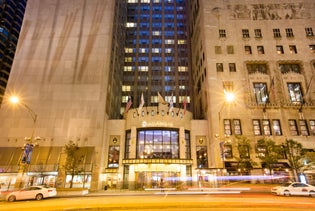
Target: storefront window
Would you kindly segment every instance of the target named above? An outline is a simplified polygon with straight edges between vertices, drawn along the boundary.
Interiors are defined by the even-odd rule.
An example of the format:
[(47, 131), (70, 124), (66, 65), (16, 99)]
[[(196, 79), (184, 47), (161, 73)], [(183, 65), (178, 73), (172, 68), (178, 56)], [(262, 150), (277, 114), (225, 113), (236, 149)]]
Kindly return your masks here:
[(208, 167), (208, 163), (207, 148), (206, 146), (197, 146), (197, 164), (198, 168), (206, 168)]
[(172, 130), (140, 130), (142, 131), (138, 131), (138, 136), (137, 141), (138, 139), (137, 152), (137, 158), (164, 158), (162, 159), (171, 158), (179, 158), (179, 140), (178, 131)]

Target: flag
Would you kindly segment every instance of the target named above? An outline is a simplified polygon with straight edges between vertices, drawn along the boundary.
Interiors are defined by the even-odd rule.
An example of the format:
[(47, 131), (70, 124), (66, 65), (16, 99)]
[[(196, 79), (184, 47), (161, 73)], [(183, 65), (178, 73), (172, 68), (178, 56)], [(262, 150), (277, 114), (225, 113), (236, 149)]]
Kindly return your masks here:
[(139, 108), (138, 109), (140, 113), (142, 109), (142, 106), (143, 108), (145, 101), (144, 103), (144, 98), (143, 93), (142, 93), (140, 101)]
[(130, 96), (128, 96), (128, 99), (125, 110), (125, 113), (127, 113), (130, 108), (132, 104), (132, 101)]
[(170, 113), (172, 111), (174, 107), (173, 106), (173, 93), (170, 100), (169, 111)]
[(270, 103), (271, 94), (275, 95), (274, 94), (274, 78), (271, 79), (270, 87), (268, 91), (268, 95), (267, 98), (268, 96), (266, 103)]
[(184, 110), (183, 114), (184, 112), (184, 116), (186, 112), (186, 108), (187, 100), (185, 95), (183, 102)]
[(161, 103), (166, 105), (167, 104), (168, 104), (160, 94), (158, 91), (158, 103)]
[(312, 76), (308, 85), (307, 84), (306, 93), (304, 97), (305, 101), (304, 99), (305, 102), (309, 96), (311, 88), (312, 83), (313, 85), (313, 80), (314, 76), (313, 74)]

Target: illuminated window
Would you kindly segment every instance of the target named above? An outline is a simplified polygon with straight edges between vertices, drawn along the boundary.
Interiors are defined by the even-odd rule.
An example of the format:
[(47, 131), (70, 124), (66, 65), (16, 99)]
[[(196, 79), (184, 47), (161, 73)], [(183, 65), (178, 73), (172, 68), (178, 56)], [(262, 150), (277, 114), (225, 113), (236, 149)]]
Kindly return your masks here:
[(256, 119), (253, 120), (254, 135), (256, 136), (260, 136), (261, 134), (261, 129), (260, 120)]
[(174, 50), (170, 48), (166, 48), (165, 51), (165, 53), (172, 53), (173, 51)]
[(239, 119), (233, 119), (233, 124), (234, 134), (237, 135), (242, 135), (241, 122)]
[(263, 104), (267, 103), (268, 97), (267, 84), (265, 83), (255, 83), (253, 84), (254, 88), (254, 92), (257, 105), (258, 104)]
[(138, 70), (141, 71), (147, 72), (148, 70), (148, 66), (140, 66), (139, 65)]
[(276, 52), (279, 54), (284, 54), (283, 46), (281, 45), (277, 45), (276, 48)]
[(134, 52), (133, 48), (125, 48), (125, 53), (133, 53)]
[(146, 159), (152, 159), (156, 158), (165, 159), (175, 159), (179, 158), (179, 136), (178, 131), (174, 130), (139, 130), (137, 133), (137, 158)]
[(266, 119), (264, 119), (263, 121), (262, 119), (263, 130), (263, 134), (267, 136), (270, 136), (271, 134), (271, 132), (270, 121)]
[(179, 72), (187, 72), (188, 71), (188, 67), (184, 66), (179, 66), (178, 69)]
[(279, 136), (283, 135), (282, 134), (281, 126), (280, 124), (280, 120), (272, 120), (272, 126), (274, 133), (274, 135)]
[(138, 25), (136, 23), (128, 22), (127, 24), (126, 22), (126, 27), (129, 28), (135, 27)]
[(315, 136), (315, 120), (309, 120), (310, 130), (311, 135)]
[(289, 120), (289, 126), (290, 132), (292, 136), (298, 136), (299, 135), (298, 132), (296, 120), (291, 120), (293, 119)]
[(186, 40), (178, 40), (178, 44), (186, 44)]
[(297, 54), (297, 50), (295, 45), (289, 45), (289, 49), (291, 54)]
[(165, 42), (165, 44), (174, 44), (174, 40), (166, 39)]
[(122, 91), (131, 91), (131, 86), (124, 85), (123, 87), (122, 85)]
[(224, 125), (224, 135), (232, 135), (231, 120), (229, 119), (224, 119), (223, 123)]
[(300, 134), (304, 136), (309, 136), (309, 133), (307, 124), (306, 120), (299, 120), (300, 130)]
[(293, 103), (299, 103), (303, 102), (303, 97), (302, 93), (301, 84), (299, 83), (288, 83), (287, 85), (289, 97), (290, 97), (290, 102)]
[(161, 31), (154, 31), (151, 33), (155, 36), (160, 36), (162, 34)]

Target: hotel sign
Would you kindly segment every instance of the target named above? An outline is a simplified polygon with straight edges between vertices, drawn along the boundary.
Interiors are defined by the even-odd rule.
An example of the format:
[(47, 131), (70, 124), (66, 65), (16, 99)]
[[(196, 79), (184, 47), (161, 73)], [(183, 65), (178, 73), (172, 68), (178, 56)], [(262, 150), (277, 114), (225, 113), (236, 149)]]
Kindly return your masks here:
[(142, 127), (173, 127), (173, 123), (169, 122), (155, 121), (151, 122), (143, 121), (142, 123)]

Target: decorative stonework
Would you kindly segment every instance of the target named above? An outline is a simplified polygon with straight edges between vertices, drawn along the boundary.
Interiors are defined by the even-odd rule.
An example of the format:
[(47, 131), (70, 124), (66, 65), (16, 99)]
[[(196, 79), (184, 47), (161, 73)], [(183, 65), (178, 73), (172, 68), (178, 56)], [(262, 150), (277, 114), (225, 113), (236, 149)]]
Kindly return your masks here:
[(281, 4), (250, 4), (246, 5), (242, 4), (228, 5), (227, 7), (229, 15), (229, 19), (234, 20), (277, 20), (298, 19), (311, 19), (314, 14), (312, 14), (312, 8), (314, 8), (314, 4), (308, 5), (301, 3), (283, 3)]

